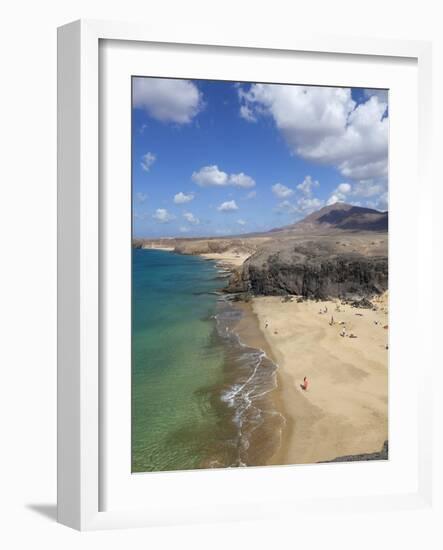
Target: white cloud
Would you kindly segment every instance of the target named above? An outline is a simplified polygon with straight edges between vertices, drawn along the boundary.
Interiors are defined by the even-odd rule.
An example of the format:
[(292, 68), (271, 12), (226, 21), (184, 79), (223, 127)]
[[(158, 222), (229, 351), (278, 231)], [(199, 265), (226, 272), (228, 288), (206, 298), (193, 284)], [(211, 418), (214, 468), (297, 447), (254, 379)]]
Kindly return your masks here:
[(329, 198), (326, 203), (327, 206), (335, 204), (339, 202), (343, 202), (344, 201), (335, 194), (332, 194)]
[(311, 196), (313, 187), (317, 187), (319, 186), (319, 182), (317, 180), (313, 180), (311, 176), (307, 175), (302, 183), (297, 185), (297, 189), (307, 196)]
[(277, 184), (272, 185), (272, 192), (280, 199), (289, 197), (290, 196), (295, 192), (286, 186), (279, 183), (275, 183)]
[(364, 180), (353, 184), (347, 192), (343, 193), (344, 189), (343, 184), (340, 184), (332, 193), (337, 196), (339, 201), (343, 201), (356, 206), (365, 206), (379, 210), (388, 210), (388, 183), (387, 179), (382, 178), (377, 180)]
[(147, 198), (148, 198), (147, 194), (146, 194), (142, 192), (137, 192), (135, 195), (137, 202), (142, 203), (146, 202)]
[(280, 212), (290, 213), (294, 213), (298, 212), (298, 210), (296, 206), (289, 201), (288, 200), (284, 200), (278, 204), (276, 210)]
[(299, 212), (306, 215), (311, 213), (320, 208), (324, 205), (324, 201), (320, 199), (316, 198), (309, 198), (301, 197), (297, 202), (297, 207)]
[(315, 87), (263, 84), (252, 84), (249, 89), (239, 89), (240, 102), (251, 110), (255, 116), (270, 115), (287, 142), (292, 153), (314, 162), (333, 165), (346, 177), (355, 180), (386, 177), (387, 173), (388, 143), (388, 119), (385, 115), (388, 104), (376, 95), (372, 95), (367, 101), (358, 105), (353, 101), (350, 88)]
[(183, 215), (184, 218), (190, 223), (196, 225), (200, 223), (200, 220), (196, 217), (190, 212), (185, 212)]
[(217, 207), (217, 210), (223, 212), (227, 212), (234, 211), (238, 210), (238, 207), (234, 199), (230, 201), (228, 201), (224, 202)]
[(368, 181), (358, 182), (354, 187), (353, 194), (357, 196), (366, 198), (371, 197), (382, 194), (386, 191), (387, 182), (382, 180), (375, 182), (371, 180), (366, 180)]
[(322, 207), (325, 202), (318, 198), (300, 197), (295, 203), (285, 200), (278, 204), (277, 211), (283, 212), (289, 214), (296, 214), (307, 215)]
[(212, 165), (203, 167), (199, 171), (192, 173), (192, 180), (197, 184), (202, 187), (209, 186), (224, 186), (228, 185), (228, 174), (220, 170), (217, 165)]
[(342, 183), (337, 186), (337, 191), (344, 194), (350, 193), (350, 192), (352, 188), (350, 184), (348, 183)]
[(133, 80), (133, 107), (144, 109), (152, 118), (164, 122), (171, 122), (179, 124), (185, 124), (191, 122), (193, 118), (197, 115), (202, 108), (203, 104), (202, 95), (195, 84), (188, 80), (140, 77)]
[[(344, 183), (339, 184), (333, 191), (327, 201), (327, 205), (331, 205), (341, 201), (356, 206), (365, 206), (379, 210), (388, 210), (388, 200), (387, 181), (382, 179), (377, 181), (369, 180), (365, 180), (354, 184)], [(355, 198), (360, 199), (362, 200), (355, 200)]]
[(249, 122), (255, 122), (258, 120), (257, 119), (252, 110), (246, 105), (241, 105), (239, 111), (240, 117), (248, 121)]
[(238, 174), (231, 174), (229, 177), (229, 183), (232, 185), (239, 187), (245, 188), (249, 188), (253, 187), (257, 184), (256, 183), (253, 178), (252, 178), (242, 172)]
[(388, 209), (388, 192), (386, 191), (378, 198), (377, 205), (377, 209), (385, 211)]
[(148, 172), (153, 164), (156, 160), (156, 155), (150, 152), (147, 152), (146, 154), (142, 156), (141, 165), (141, 166), (143, 170)]
[(168, 223), (176, 218), (175, 217), (175, 216), (167, 211), (166, 209), (158, 208), (153, 216), (153, 218), (156, 220), (160, 223)]
[(233, 186), (243, 188), (250, 188), (255, 186), (256, 184), (253, 178), (242, 172), (235, 174), (228, 175), (227, 173), (219, 169), (217, 165), (203, 166), (199, 171), (193, 172), (192, 179), (197, 185), (204, 187), (212, 186), (216, 187)]
[(247, 199), (251, 199), (256, 198), (257, 194), (257, 193), (254, 189), (254, 191), (249, 192), (246, 196), (245, 198)]
[(245, 220), (241, 219), (239, 219), (238, 221), (237, 219), (237, 224), (241, 225), (242, 226), (246, 225), (247, 222)]
[(190, 229), (188, 227), (184, 226), (180, 226), (179, 229), (180, 232), (184, 233), (189, 232)]
[(380, 196), (374, 200), (367, 201), (366, 204), (367, 207), (382, 211), (386, 211), (388, 208), (388, 193), (387, 191), (383, 193)]
[(367, 98), (371, 98), (369, 97), (374, 96), (378, 97), (379, 101), (381, 101), (385, 103), (388, 103), (388, 90), (378, 89), (364, 89), (364, 96)]
[(194, 199), (194, 195), (192, 193), (186, 194), (182, 192), (180, 192), (175, 195), (173, 200), (175, 204), (182, 204), (187, 203), (193, 200)]
[(340, 183), (334, 191), (333, 191), (326, 204), (330, 205), (334, 204), (338, 202), (348, 202), (348, 198), (352, 191), (352, 186), (348, 183)]

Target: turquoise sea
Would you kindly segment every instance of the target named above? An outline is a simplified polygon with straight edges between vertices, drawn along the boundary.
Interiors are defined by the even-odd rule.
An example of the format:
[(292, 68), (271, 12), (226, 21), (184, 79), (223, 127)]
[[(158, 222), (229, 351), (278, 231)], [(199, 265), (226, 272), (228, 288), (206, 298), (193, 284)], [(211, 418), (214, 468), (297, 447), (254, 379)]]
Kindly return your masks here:
[(165, 251), (134, 249), (133, 253), (132, 280), (132, 472), (183, 470), (199, 468), (253, 465), (263, 464), (275, 448), (282, 420), (273, 407), (269, 397), (276, 383), (275, 376), (276, 367), (265, 357), (263, 351), (242, 345), (234, 329), (242, 313), (219, 290), (226, 285), (226, 274), (220, 272), (214, 263), (194, 256), (181, 255)]

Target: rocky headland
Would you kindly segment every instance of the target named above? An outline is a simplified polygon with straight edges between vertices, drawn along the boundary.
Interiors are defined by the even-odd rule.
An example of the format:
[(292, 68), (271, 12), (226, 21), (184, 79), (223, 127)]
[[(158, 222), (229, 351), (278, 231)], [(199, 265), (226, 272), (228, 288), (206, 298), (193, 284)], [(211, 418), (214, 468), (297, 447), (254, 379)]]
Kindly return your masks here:
[(388, 213), (364, 208), (339, 203), (321, 209), (295, 224), (261, 234), (257, 233), (230, 238), (162, 239), (153, 240), (139, 239), (134, 241), (134, 248), (162, 248), (172, 250), (178, 253), (200, 255), (219, 260), (232, 267), (232, 275), (225, 291), (243, 297), (250, 295), (298, 295), (306, 298), (323, 299), (333, 298), (360, 299), (382, 294), (388, 287)]

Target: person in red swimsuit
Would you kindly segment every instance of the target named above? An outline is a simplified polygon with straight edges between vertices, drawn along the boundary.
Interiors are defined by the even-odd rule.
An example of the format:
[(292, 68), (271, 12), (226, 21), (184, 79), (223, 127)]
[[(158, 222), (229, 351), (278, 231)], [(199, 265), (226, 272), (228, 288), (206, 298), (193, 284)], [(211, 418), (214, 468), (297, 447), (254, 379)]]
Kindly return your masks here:
[(306, 376), (305, 376), (303, 380), (303, 384), (300, 385), (303, 390), (306, 391), (308, 388), (308, 380)]

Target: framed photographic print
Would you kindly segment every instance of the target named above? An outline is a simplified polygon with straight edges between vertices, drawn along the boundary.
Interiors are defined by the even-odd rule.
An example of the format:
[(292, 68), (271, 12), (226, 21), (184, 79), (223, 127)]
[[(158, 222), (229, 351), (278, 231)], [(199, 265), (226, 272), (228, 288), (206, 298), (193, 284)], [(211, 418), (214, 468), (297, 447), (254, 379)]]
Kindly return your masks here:
[(413, 363), (428, 353), (423, 300), (419, 300), (424, 274), (418, 267), (430, 251), (421, 245), (431, 229), (418, 205), (426, 193), (429, 110), (430, 47), (426, 43), (304, 37), (264, 39), (168, 36), (137, 25), (85, 21), (59, 28), (59, 323), (58, 450), (59, 522), (81, 529), (138, 526), (247, 518), (276, 517), (334, 507), (341, 510), (427, 506), (431, 497), (429, 407), (424, 388), (430, 377), (430, 361), (417, 379)]
[(139, 472), (378, 459), (388, 459), (388, 90), (376, 89), (177, 79), (137, 76), (132, 79), (132, 190), (133, 194), (132, 313), (132, 472)]

